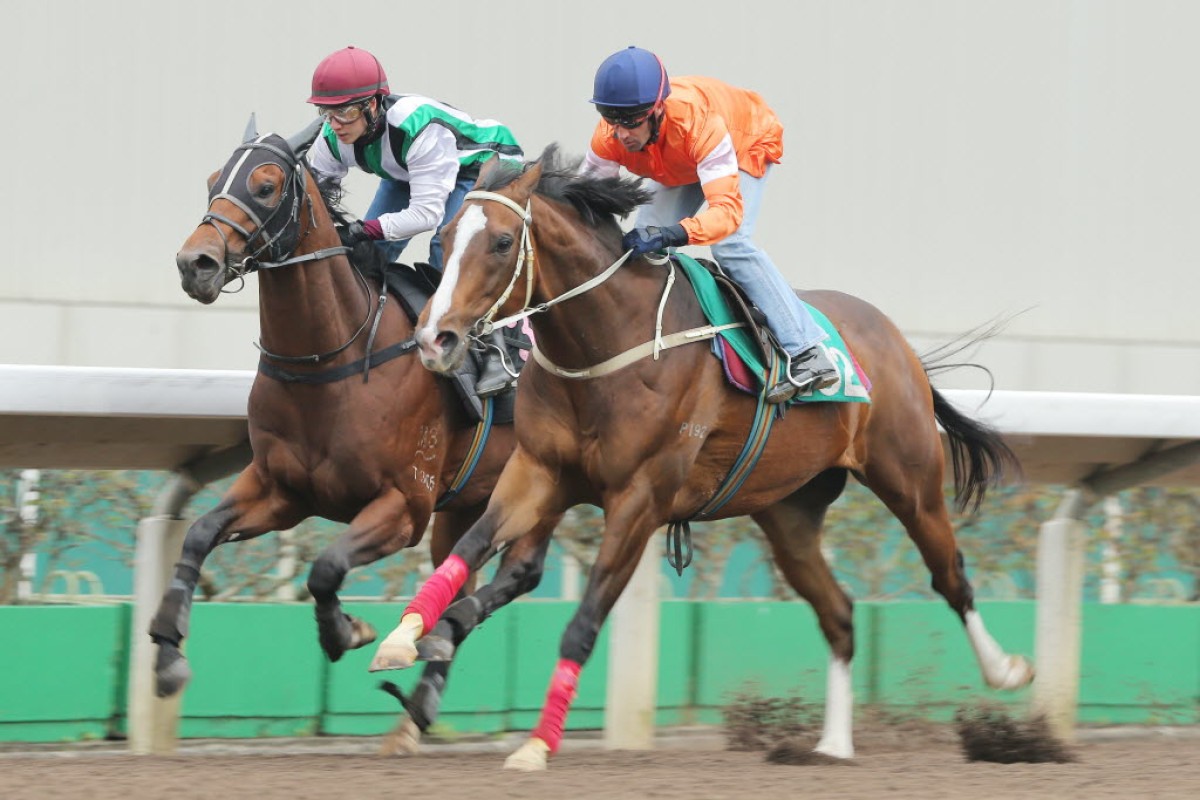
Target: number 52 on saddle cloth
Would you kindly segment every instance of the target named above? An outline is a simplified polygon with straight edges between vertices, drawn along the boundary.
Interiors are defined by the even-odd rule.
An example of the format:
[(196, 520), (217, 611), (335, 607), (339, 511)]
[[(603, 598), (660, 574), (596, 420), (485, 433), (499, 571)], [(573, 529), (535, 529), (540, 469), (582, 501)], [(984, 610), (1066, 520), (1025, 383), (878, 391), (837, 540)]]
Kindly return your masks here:
[[(823, 344), (838, 372), (839, 380), (825, 389), (797, 394), (791, 403), (830, 402), (870, 402), (870, 382), (841, 335), (824, 313), (810, 304), (804, 303), (816, 322), (829, 335)], [(690, 281), (709, 323), (713, 325), (724, 325), (749, 317), (746, 321), (757, 329), (761, 326), (761, 318), (756, 309), (751, 313), (743, 295), (731, 301), (727, 293), (742, 291), (723, 273), (716, 274), (699, 261), (683, 253), (676, 253), (675, 257)], [(749, 394), (758, 395), (768, 370), (764, 360), (764, 346), (755, 341), (755, 334), (746, 328), (736, 328), (721, 332), (713, 341), (713, 351), (722, 362), (727, 379), (731, 385)], [(762, 340), (773, 342), (769, 334)]]

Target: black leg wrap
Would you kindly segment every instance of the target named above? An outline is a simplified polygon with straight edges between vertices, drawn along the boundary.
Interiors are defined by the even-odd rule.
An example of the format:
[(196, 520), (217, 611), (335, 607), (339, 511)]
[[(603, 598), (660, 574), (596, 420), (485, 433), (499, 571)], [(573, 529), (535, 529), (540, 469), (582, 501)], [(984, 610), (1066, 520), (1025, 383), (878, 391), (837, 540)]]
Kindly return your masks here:
[(583, 612), (582, 606), (580, 610), (568, 626), (561, 643), (560, 652), (560, 657), (572, 660), (581, 665), (586, 663), (592, 652), (599, 633), (599, 625), (594, 621), (595, 615), (591, 615), (591, 619), (581, 619), (579, 614)]
[(464, 560), (467, 565), (476, 568), (484, 563), (485, 556), (492, 548), (492, 537), (496, 528), (495, 519), (485, 512), (484, 516), (462, 537), (454, 547), (452, 552)]
[(159, 609), (150, 626), (149, 633), (155, 641), (167, 641), (177, 646), (187, 635), (187, 619), (192, 601), (192, 596), (200, 575), (200, 570), (191, 564), (180, 562), (175, 566), (175, 574), (165, 594)]
[(326, 549), (316, 560), (311, 569), (307, 584), (311, 594), (316, 602), (321, 603), (327, 602), (334, 598), (350, 568), (350, 560), (344, 549), (335, 544)]
[(474, 594), (461, 599), (452, 604), (443, 614), (434, 630), (439, 631), (457, 646), (481, 623), (489, 616), (479, 599)]
[(427, 665), (421, 680), (411, 696), (406, 696), (398, 686), (390, 681), (381, 681), (379, 688), (397, 699), (409, 716), (422, 732), (426, 731), (436, 718), (446, 681), (446, 677), (449, 667), (449, 663), (432, 663)]
[(426, 731), (436, 718), (446, 683), (446, 677), (449, 667), (449, 662), (435, 662), (427, 664), (421, 680), (414, 690), (409, 703), (406, 707), (410, 717), (422, 732)]

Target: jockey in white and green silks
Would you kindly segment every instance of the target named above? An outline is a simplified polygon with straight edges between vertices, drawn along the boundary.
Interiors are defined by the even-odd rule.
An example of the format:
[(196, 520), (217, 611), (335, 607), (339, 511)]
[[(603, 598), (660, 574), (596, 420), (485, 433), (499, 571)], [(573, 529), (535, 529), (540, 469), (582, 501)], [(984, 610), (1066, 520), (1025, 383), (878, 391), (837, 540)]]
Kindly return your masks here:
[(442, 270), (442, 252), (436, 229), (456, 213), (482, 162), (495, 155), (520, 160), (522, 152), (509, 128), (493, 120), (478, 120), (451, 106), (420, 95), (391, 95), (382, 65), (370, 52), (349, 46), (326, 57), (313, 73), (311, 102), (327, 120), (321, 134), (308, 153), (309, 164), (319, 177), (343, 178), (353, 166), (381, 177), (382, 182), (361, 226), (367, 238), (386, 241), (385, 252), (394, 262), (412, 236), (427, 231), (436, 231), (430, 246), (430, 264)]
[[(309, 165), (318, 178), (342, 179), (353, 166), (381, 177), (379, 188), (362, 221), (350, 225), (350, 240), (375, 240), (390, 263), (397, 260), (412, 236), (432, 230), (428, 262), (439, 272), (444, 268), (439, 228), (457, 213), (483, 162), (495, 156), (519, 160), (524, 156), (510, 129), (491, 119), (477, 120), (457, 108), (421, 95), (392, 95), (380, 61), (367, 51), (349, 46), (326, 57), (313, 73), (311, 102), (326, 121), (320, 135), (307, 153)], [(511, 376), (489, 362), (476, 389), (481, 396), (497, 393), (509, 384)]]

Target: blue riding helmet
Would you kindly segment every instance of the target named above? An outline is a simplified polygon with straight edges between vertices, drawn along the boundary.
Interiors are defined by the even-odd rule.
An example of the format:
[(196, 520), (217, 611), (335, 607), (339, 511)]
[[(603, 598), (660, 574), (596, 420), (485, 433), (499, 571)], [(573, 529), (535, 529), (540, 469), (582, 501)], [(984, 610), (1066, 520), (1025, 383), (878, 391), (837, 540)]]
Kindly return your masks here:
[(649, 107), (658, 104), (670, 94), (670, 85), (666, 71), (660, 59), (649, 51), (633, 45), (610, 56), (597, 69), (594, 84), (594, 95), (590, 102), (599, 106), (618, 108)]

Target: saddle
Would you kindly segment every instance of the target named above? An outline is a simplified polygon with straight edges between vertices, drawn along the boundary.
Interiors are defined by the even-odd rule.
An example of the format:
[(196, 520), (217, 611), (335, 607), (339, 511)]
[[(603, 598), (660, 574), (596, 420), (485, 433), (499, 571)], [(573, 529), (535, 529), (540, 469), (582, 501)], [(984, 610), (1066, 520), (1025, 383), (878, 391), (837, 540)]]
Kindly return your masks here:
[(747, 324), (746, 331), (757, 346), (764, 364), (770, 364), (773, 351), (779, 353), (781, 357), (786, 359), (787, 355), (772, 332), (768, 329), (765, 315), (749, 298), (741, 286), (721, 268), (717, 262), (703, 258), (697, 258), (693, 260), (701, 266), (712, 276), (725, 300), (739, 319)]
[[(419, 314), (439, 285), (441, 274), (427, 263), (418, 262), (411, 266), (403, 264), (388, 264), (384, 272), (386, 286), (390, 294), (397, 299), (412, 324), (416, 324)], [(444, 376), (454, 387), (468, 415), (476, 422), (484, 418), (483, 402), (475, 392), (475, 386), (484, 366), (485, 352), (482, 346), (471, 348), (462, 366), (452, 375)], [(507, 365), (519, 374), (532, 347), (532, 341), (520, 327), (503, 330)], [(515, 384), (494, 397), (494, 424), (508, 424), (514, 420)]]
[[(724, 331), (714, 339), (713, 352), (722, 363), (727, 381), (734, 387), (748, 394), (758, 395), (763, 387), (763, 377), (776, 353), (786, 360), (786, 355), (765, 323), (765, 316), (749, 299), (739, 285), (714, 262), (677, 253), (673, 257), (686, 275), (710, 324), (723, 324), (733, 321), (747, 323), (745, 328)], [(815, 323), (827, 333), (824, 345), (838, 371), (839, 381), (834, 387), (799, 394), (789, 402), (869, 402), (870, 381), (841, 335), (825, 314), (810, 304), (805, 303)]]

